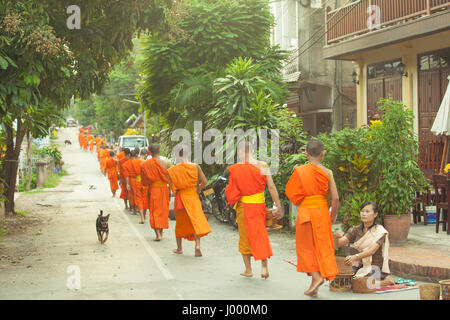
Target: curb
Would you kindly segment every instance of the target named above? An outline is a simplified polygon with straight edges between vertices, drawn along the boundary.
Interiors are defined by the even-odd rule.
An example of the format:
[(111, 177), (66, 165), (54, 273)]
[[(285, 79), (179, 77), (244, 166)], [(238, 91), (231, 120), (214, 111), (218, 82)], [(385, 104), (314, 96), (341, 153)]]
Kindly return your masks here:
[(415, 280), (417, 281), (434, 282), (436, 283), (442, 280), (450, 279), (450, 268), (444, 268), (429, 266), (425, 266), (413, 264), (409, 264), (398, 261), (389, 260), (389, 267), (392, 274), (404, 278)]

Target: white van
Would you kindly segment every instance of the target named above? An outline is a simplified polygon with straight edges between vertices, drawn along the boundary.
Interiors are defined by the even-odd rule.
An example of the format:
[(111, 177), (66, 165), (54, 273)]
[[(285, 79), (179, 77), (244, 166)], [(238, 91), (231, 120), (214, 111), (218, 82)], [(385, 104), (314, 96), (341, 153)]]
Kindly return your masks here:
[(137, 147), (138, 147), (142, 150), (143, 149), (147, 149), (148, 151), (149, 143), (149, 142), (147, 138), (141, 135), (124, 135), (119, 137), (118, 142), (119, 146), (122, 148), (128, 148), (132, 150)]

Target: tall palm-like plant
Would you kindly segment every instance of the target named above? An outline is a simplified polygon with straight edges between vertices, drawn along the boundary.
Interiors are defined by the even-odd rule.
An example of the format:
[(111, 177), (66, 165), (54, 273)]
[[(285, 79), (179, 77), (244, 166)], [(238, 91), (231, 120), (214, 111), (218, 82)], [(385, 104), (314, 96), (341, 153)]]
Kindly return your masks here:
[(227, 67), (225, 77), (214, 80), (214, 95), (216, 99), (215, 108), (209, 111), (207, 115), (207, 121), (210, 126), (216, 128), (223, 130), (231, 125), (236, 117), (244, 117), (246, 110), (254, 100), (255, 92), (263, 92), (269, 95), (276, 102), (284, 100), (284, 88), (278, 84), (267, 78), (265, 78), (263, 73), (259, 64), (254, 63), (252, 58), (244, 58), (240, 57), (234, 59), (232, 63)]

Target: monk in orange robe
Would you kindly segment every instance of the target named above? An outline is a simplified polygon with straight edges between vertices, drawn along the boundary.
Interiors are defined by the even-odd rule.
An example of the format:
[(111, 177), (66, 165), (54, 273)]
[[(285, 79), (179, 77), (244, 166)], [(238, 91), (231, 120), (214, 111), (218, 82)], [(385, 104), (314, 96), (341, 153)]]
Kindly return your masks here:
[(83, 146), (83, 141), (84, 133), (82, 128), (81, 127), (78, 135), (78, 139), (80, 147), (80, 150)]
[(94, 140), (93, 136), (91, 135), (90, 134), (88, 138), (89, 140), (89, 148), (90, 152), (93, 152)]
[(144, 208), (143, 190), (141, 182), (141, 166), (140, 166), (143, 161), (139, 158), (140, 150), (137, 146), (132, 152), (132, 159), (128, 161), (131, 162), (131, 166), (136, 176), (129, 176), (129, 180), (134, 198), (135, 207), (138, 211), (141, 218), (140, 224), (145, 224), (145, 217), (143, 212)]
[(83, 150), (86, 151), (87, 151), (88, 147), (88, 144), (89, 142), (87, 134), (84, 134), (83, 139)]
[(107, 160), (108, 160), (110, 151), (112, 151), (107, 147), (109, 146), (104, 146), (104, 147), (100, 152), (100, 169), (102, 173), (102, 174), (106, 176), (106, 169), (105, 165)]
[(176, 223), (175, 232), (177, 247), (173, 252), (177, 254), (182, 254), (182, 239), (184, 238), (190, 241), (195, 241), (195, 256), (199, 257), (203, 255), (200, 249), (200, 238), (209, 234), (211, 230), (203, 211), (198, 193), (206, 186), (207, 180), (203, 172), (199, 166), (188, 161), (190, 157), (189, 147), (185, 146), (177, 153), (180, 163), (168, 169), (169, 179), (169, 184), (171, 189), (175, 195), (175, 213)]
[(119, 189), (118, 182), (118, 164), (117, 159), (114, 158), (115, 154), (112, 150), (109, 154), (109, 158), (105, 161), (105, 167), (107, 174), (107, 176), (110, 182), (110, 187), (113, 197), (117, 196), (116, 195), (116, 191)]
[(142, 202), (144, 221), (149, 208), (149, 197), (148, 199), (149, 186), (147, 185), (143, 185), (142, 182), (142, 163), (147, 160), (148, 153), (148, 149), (143, 149), (141, 150), (140, 151), (140, 161), (141, 159), (140, 166), (141, 166), (140, 171), (141, 180), (140, 184), (142, 197)]
[(125, 170), (123, 167), (124, 164), (131, 156), (130, 150), (128, 148), (124, 148), (122, 152), (118, 154), (117, 159), (118, 159), (119, 167), (119, 179), (121, 190), (120, 198), (124, 200), (125, 208), (127, 210), (131, 210), (131, 208), (128, 204), (129, 200), (128, 201), (127, 187), (127, 183), (126, 179)]
[[(324, 167), (321, 163), (325, 155), (324, 145), (319, 140), (312, 140), (307, 144), (306, 153), (310, 163), (295, 168), (291, 177), (286, 186), (286, 195), (294, 205), (299, 206), (296, 227), (297, 272), (306, 273), (313, 278), (309, 289), (304, 292), (306, 295), (316, 297), (320, 286), (324, 283), (324, 279), (333, 280), (339, 274), (335, 258), (334, 243), (332, 227), (337, 215), (339, 203), (339, 198), (336, 185), (331, 170)], [(332, 199), (330, 219), (329, 206), (326, 197), (329, 193)]]
[(151, 156), (152, 158), (146, 161), (141, 164), (141, 176), (143, 185), (149, 187), (147, 195), (149, 207), (150, 225), (155, 232), (156, 236), (155, 241), (159, 241), (162, 239), (163, 229), (169, 229), (169, 214), (170, 194), (168, 186), (168, 174), (167, 170), (170, 166), (168, 161), (161, 159), (160, 154), (160, 146), (155, 144), (154, 144), (149, 147)]
[(272, 179), (268, 165), (262, 161), (258, 161), (253, 158), (253, 148), (249, 142), (243, 141), (238, 146), (238, 157), (242, 162), (232, 165), (228, 167), (229, 177), (229, 183), (225, 190), (225, 194), (230, 204), (236, 204), (236, 208), (239, 236), (239, 250), (242, 255), (245, 267), (245, 271), (240, 275), (248, 277), (252, 277), (251, 257), (262, 262), (261, 277), (265, 279), (269, 278), (268, 263), (267, 259), (273, 255), (266, 226), (266, 207), (264, 193), (267, 184), (271, 197), (277, 208), (274, 212), (275, 219), (281, 218), (282, 212), (278, 193)]
[(135, 154), (131, 150), (130, 155), (130, 156), (126, 162), (122, 165), (123, 173), (124, 171), (124, 176), (126, 180), (127, 198), (129, 202), (130, 209), (132, 210), (133, 214), (137, 215), (137, 206), (136, 208), (134, 189), (131, 184), (135, 184), (135, 180), (137, 176), (137, 172), (135, 171), (135, 167), (132, 160), (136, 158)]

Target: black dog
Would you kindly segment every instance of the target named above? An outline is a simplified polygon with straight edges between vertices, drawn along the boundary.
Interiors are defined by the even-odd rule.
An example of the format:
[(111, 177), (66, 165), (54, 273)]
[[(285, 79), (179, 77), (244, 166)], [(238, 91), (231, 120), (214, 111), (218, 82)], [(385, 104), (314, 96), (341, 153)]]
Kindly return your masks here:
[(68, 146), (66, 145), (71, 145), (72, 144), (70, 140), (65, 140), (65, 145)]
[[(109, 231), (108, 222), (108, 221), (110, 214), (106, 215), (108, 216), (103, 216), (103, 211), (101, 210), (99, 215), (96, 221), (96, 227), (97, 231), (98, 239), (101, 243), (102, 244), (104, 244), (108, 238)], [(106, 235), (105, 239), (102, 238)]]

